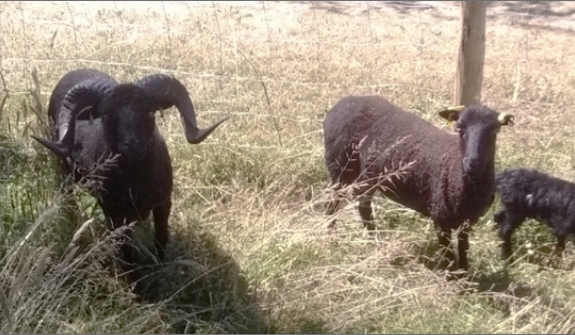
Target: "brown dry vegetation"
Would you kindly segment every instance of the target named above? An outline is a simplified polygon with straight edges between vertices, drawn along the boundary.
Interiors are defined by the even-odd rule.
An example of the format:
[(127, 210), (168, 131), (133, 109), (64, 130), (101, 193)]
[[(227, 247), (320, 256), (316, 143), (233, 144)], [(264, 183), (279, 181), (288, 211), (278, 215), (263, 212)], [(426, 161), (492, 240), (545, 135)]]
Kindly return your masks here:
[[(562, 264), (554, 264), (549, 253), (553, 240), (546, 228), (531, 222), (516, 232), (517, 263), (507, 268), (500, 259), (499, 240), (490, 223), (492, 208), (475, 228), (471, 238), (469, 274), (460, 281), (447, 281), (435, 267), (439, 259), (434, 229), (425, 218), (383, 199), (376, 203), (377, 236), (364, 238), (352, 201), (340, 214), (337, 231), (328, 231), (322, 207), (330, 192), (323, 159), (322, 121), (326, 111), (346, 94), (379, 94), (440, 127), (446, 127), (435, 112), (451, 103), (459, 22), (459, 9), (454, 3), (313, 2), (272, 3), (116, 2), (1, 2), (0, 7), (0, 71), (4, 103), (0, 109), (0, 235), (2, 239), (0, 280), (1, 332), (294, 332), (432, 332), (436, 333), (465, 332), (573, 332), (574, 301), (573, 250), (569, 246)], [(134, 295), (115, 267), (108, 236), (101, 228), (102, 216), (94, 200), (75, 187), (79, 202), (72, 216), (61, 207), (68, 202), (58, 193), (49, 154), (27, 135), (41, 132), (45, 111), (39, 110), (30, 91), (37, 91), (44, 109), (54, 85), (68, 70), (89, 66), (109, 73), (124, 83), (154, 72), (171, 73), (186, 85), (195, 104), (200, 127), (230, 116), (202, 145), (186, 144), (179, 118), (173, 109), (157, 119), (171, 153), (175, 179), (167, 262), (143, 266), (144, 295)], [(503, 129), (498, 138), (497, 167), (530, 166), (570, 180), (575, 179), (573, 106), (575, 101), (575, 50), (572, 46), (570, 3), (491, 3), (488, 15), (483, 101), (493, 109), (515, 114), (516, 127)], [(82, 237), (79, 252), (69, 251), (74, 232), (91, 217), (97, 218)], [(138, 236), (149, 248), (151, 236), (143, 229)], [(31, 78), (36, 70), (38, 83)]]

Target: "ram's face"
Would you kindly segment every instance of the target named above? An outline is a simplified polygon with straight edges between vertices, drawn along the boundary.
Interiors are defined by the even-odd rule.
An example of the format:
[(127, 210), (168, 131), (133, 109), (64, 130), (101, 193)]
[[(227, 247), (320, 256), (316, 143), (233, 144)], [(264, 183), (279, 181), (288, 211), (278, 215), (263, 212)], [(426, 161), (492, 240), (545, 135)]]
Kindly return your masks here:
[(107, 138), (113, 151), (121, 154), (121, 160), (129, 162), (137, 162), (147, 155), (148, 146), (154, 135), (156, 129), (155, 120), (155, 111), (151, 106), (151, 101), (142, 89), (133, 85), (120, 85), (115, 88), (113, 93), (103, 101), (100, 107), (100, 113)]

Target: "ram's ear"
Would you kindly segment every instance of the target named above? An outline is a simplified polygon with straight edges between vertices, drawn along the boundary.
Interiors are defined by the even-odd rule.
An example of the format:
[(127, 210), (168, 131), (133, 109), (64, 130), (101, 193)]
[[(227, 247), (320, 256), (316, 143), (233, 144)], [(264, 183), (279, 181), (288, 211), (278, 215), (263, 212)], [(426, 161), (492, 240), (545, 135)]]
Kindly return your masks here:
[(441, 117), (449, 121), (453, 121), (458, 119), (459, 115), (459, 112), (466, 106), (461, 105), (457, 106), (449, 107), (443, 110), (438, 113)]

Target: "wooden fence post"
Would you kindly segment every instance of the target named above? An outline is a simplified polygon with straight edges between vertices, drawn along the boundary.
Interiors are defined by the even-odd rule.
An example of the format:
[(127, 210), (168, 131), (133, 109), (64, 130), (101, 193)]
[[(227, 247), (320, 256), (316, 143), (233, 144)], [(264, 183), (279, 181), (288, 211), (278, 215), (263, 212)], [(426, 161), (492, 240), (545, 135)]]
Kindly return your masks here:
[(487, 3), (482, 1), (461, 1), (461, 24), (460, 43), (457, 58), (457, 68), (455, 82), (454, 105), (466, 105), (473, 102), (481, 102), (481, 92), (485, 51), (485, 34), (486, 12)]

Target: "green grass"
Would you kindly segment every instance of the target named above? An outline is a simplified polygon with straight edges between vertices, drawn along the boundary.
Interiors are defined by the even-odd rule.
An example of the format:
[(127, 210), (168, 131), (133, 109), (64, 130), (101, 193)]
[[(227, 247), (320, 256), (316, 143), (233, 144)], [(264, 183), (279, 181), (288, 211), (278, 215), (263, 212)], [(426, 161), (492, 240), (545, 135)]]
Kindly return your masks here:
[[(516, 262), (507, 266), (500, 258), (500, 241), (492, 221), (495, 204), (474, 227), (470, 240), (470, 270), (464, 279), (448, 281), (438, 267), (441, 260), (436, 233), (428, 219), (379, 197), (374, 202), (377, 232), (372, 236), (365, 235), (352, 198), (338, 214), (336, 230), (328, 230), (324, 207), (331, 194), (323, 157), (322, 121), (327, 110), (346, 94), (379, 94), (439, 127), (448, 128), (435, 113), (452, 102), (459, 8), (444, 4), (439, 9), (395, 11), (386, 4), (310, 3), (273, 3), (213, 4), (152, 2), (135, 6), (121, 2), (96, 4), (5, 2), (0, 5), (0, 109), (0, 333), (454, 333), (572, 333), (575, 310), (573, 299), (575, 253), (569, 243), (561, 264), (551, 256), (554, 239), (546, 227), (534, 221), (525, 222), (512, 237)], [(59, 183), (55, 159), (28, 135), (46, 135), (45, 114), (51, 90), (67, 71), (81, 67), (95, 67), (125, 83), (158, 71), (172, 73), (189, 89), (201, 127), (229, 117), (202, 145), (190, 145), (184, 140), (180, 118), (172, 108), (156, 119), (171, 153), (175, 184), (166, 261), (157, 264), (147, 253), (153, 250), (152, 225), (139, 225), (134, 235), (143, 258), (136, 271), (139, 292), (134, 294), (96, 201), (80, 187)], [(495, 110), (514, 114), (516, 126), (502, 129), (498, 137), (496, 170), (526, 165), (573, 181), (574, 133), (572, 107), (575, 102), (575, 50), (571, 46), (573, 31), (516, 23), (502, 14), (489, 15), (482, 100)]]

